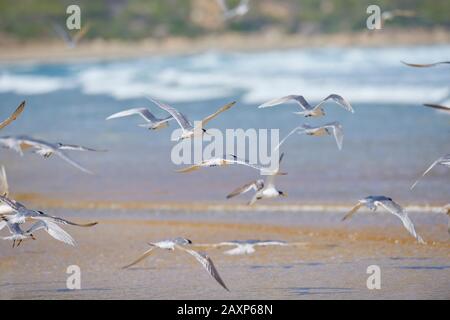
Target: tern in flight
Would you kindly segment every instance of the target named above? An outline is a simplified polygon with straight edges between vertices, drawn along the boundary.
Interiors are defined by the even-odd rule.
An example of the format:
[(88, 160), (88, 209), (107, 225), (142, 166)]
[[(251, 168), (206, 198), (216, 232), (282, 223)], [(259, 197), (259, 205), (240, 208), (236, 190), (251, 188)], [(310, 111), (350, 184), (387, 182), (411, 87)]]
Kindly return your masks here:
[(341, 96), (336, 94), (331, 94), (314, 107), (310, 105), (304, 97), (300, 95), (291, 95), (269, 101), (259, 106), (258, 108), (266, 108), (275, 106), (289, 102), (293, 101), (297, 103), (303, 111), (299, 112), (294, 112), (294, 114), (302, 115), (305, 117), (317, 117), (324, 116), (325, 112), (321, 105), (325, 104), (327, 101), (331, 100), (339, 105), (349, 112), (354, 113), (354, 111), (350, 103)]
[(163, 119), (156, 118), (147, 108), (133, 108), (135, 109), (130, 109), (119, 112), (112, 115), (105, 119), (108, 120), (130, 116), (135, 115), (139, 115), (148, 123), (144, 124), (140, 124), (139, 126), (151, 130), (156, 130), (168, 127), (169, 121), (173, 119), (172, 115)]
[(450, 154), (448, 154), (436, 160), (418, 179), (411, 187), (410, 190), (414, 189), (421, 179), (426, 175), (437, 165), (441, 165), (450, 168)]
[(182, 129), (182, 133), (178, 140), (178, 141), (195, 137), (199, 135), (202, 136), (206, 131), (204, 128), (205, 125), (220, 114), (228, 110), (237, 103), (236, 102), (232, 102), (222, 107), (214, 113), (201, 120), (199, 127), (194, 127), (188, 119), (180, 112), (174, 108), (168, 105), (150, 98), (149, 99), (159, 107), (169, 113), (177, 122)]
[(12, 115), (11, 115), (5, 120), (1, 122), (0, 123), (0, 130), (4, 128), (10, 124), (17, 119), (18, 116), (24, 111), (25, 107), (25, 101), (23, 101), (17, 108), (13, 113)]
[(16, 223), (12, 223), (7, 220), (7, 218), (3, 217), (0, 221), (0, 231), (6, 227), (7, 227), (11, 235), (5, 237), (1, 237), (2, 240), (13, 241), (12, 247), (14, 248), (20, 246), (21, 243), (25, 240), (31, 239), (36, 240), (36, 239), (32, 233), (25, 232), (21, 229), (20, 224)]
[[(246, 160), (237, 159), (239, 158), (234, 155), (230, 155), (234, 159), (228, 159), (224, 157), (222, 158), (213, 158), (205, 160), (198, 164), (193, 165), (176, 171), (182, 173), (186, 173), (198, 170), (204, 167), (220, 167), (232, 165), (241, 165), (249, 167), (258, 170), (263, 174), (265, 173), (269, 174), (271, 173), (270, 169), (265, 168), (265, 167), (253, 164)], [(277, 175), (286, 175), (286, 173), (282, 173), (278, 172)]]
[(226, 2), (228, 0), (217, 0), (218, 3), (223, 12), (223, 16), (225, 20), (231, 19), (239, 16), (243, 16), (247, 14), (248, 13), (250, 9), (249, 4), (249, 0), (240, 0), (239, 4), (235, 7), (233, 8), (229, 8)]
[(63, 230), (57, 224), (84, 227), (91, 227), (97, 225), (97, 222), (82, 224), (75, 223), (61, 218), (48, 215), (41, 211), (31, 210), (26, 207), (22, 204), (5, 196), (0, 195), (0, 201), (11, 208), (11, 212), (4, 214), (0, 214), (0, 217), (4, 223), (0, 230), (7, 225), (23, 224), (29, 220), (37, 221), (25, 234), (25, 236), (29, 236), (32, 232), (43, 229), (56, 239), (71, 245), (75, 245), (75, 243), (71, 237)]
[(248, 255), (252, 254), (256, 251), (254, 247), (280, 246), (286, 246), (290, 245), (285, 241), (265, 240), (248, 240), (242, 241), (237, 240), (233, 241), (228, 241), (215, 244), (207, 245), (198, 245), (201, 246), (205, 246), (217, 248), (228, 246), (231, 247), (235, 247), (235, 248), (225, 251), (224, 254), (229, 255)]
[(52, 26), (55, 33), (64, 41), (68, 48), (72, 49), (76, 47), (89, 30), (90, 26), (86, 25), (79, 30), (74, 34), (72, 35), (64, 28), (60, 25), (56, 23), (55, 22)]
[(422, 68), (427, 68), (434, 67), (440, 65), (450, 64), (450, 61), (443, 61), (432, 63), (427, 64), (409, 63), (402, 61), (400, 61), (404, 64), (411, 67)]
[[(279, 168), (267, 176), (266, 181), (261, 179), (250, 182), (228, 194), (226, 199), (230, 199), (234, 197), (248, 192), (254, 189), (255, 194), (251, 200), (248, 204), (253, 205), (256, 201), (264, 199), (271, 199), (281, 197), (285, 197), (288, 195), (282, 191), (278, 190), (275, 185), (275, 177), (279, 175)], [(281, 164), (284, 154), (281, 154), (279, 161), (279, 164)]]
[(65, 151), (77, 151), (102, 152), (105, 150), (97, 150), (81, 146), (75, 145), (71, 145), (59, 143), (51, 143), (41, 140), (35, 139), (31, 137), (26, 136), (22, 136), (12, 137), (9, 136), (5, 137), (0, 137), (0, 146), (6, 148), (13, 150), (17, 152), (23, 157), (23, 151), (27, 149), (32, 148), (33, 152), (44, 157), (44, 158), (48, 158), (54, 154), (58, 156), (73, 166), (82, 171), (89, 174), (93, 173), (84, 168), (66, 155)]
[(343, 217), (342, 221), (349, 219), (352, 216), (362, 207), (365, 206), (375, 213), (378, 207), (381, 207), (385, 209), (390, 213), (398, 217), (402, 221), (403, 225), (412, 236), (421, 244), (425, 244), (424, 240), (416, 233), (415, 228), (413, 223), (410, 219), (408, 215), (400, 205), (395, 202), (391, 198), (384, 196), (369, 196), (361, 200), (359, 200), (358, 204), (354, 207)]
[(279, 149), (282, 144), (292, 135), (297, 132), (299, 134), (304, 134), (312, 136), (316, 136), (333, 135), (336, 141), (339, 150), (342, 150), (343, 138), (344, 137), (342, 125), (338, 122), (331, 122), (333, 123), (328, 123), (324, 125), (318, 126), (310, 126), (306, 124), (293, 129), (278, 145), (275, 149), (275, 151)]
[(30, 229), (24, 232), (21, 228), (19, 223), (11, 223), (5, 215), (0, 222), (0, 230), (7, 226), (11, 234), (11, 236), (1, 238), (4, 240), (13, 240), (13, 248), (19, 246), (24, 240), (31, 239), (36, 240), (33, 233), (39, 230), (44, 230), (52, 237), (57, 240), (65, 243), (74, 247), (76, 244), (75, 240), (65, 231), (55, 223), (48, 219), (44, 219), (33, 224)]
[(173, 251), (177, 249), (183, 252), (185, 252), (193, 256), (202, 266), (208, 273), (212, 277), (225, 289), (229, 291), (223, 280), (221, 278), (210, 257), (205, 254), (197, 252), (193, 250), (187, 248), (187, 246), (191, 245), (193, 241), (183, 238), (174, 238), (176, 239), (169, 240), (153, 243), (149, 243), (150, 247), (147, 251), (143, 253), (140, 257), (128, 265), (122, 268), (125, 269), (135, 265), (151, 255), (157, 248), (165, 250), (169, 250)]

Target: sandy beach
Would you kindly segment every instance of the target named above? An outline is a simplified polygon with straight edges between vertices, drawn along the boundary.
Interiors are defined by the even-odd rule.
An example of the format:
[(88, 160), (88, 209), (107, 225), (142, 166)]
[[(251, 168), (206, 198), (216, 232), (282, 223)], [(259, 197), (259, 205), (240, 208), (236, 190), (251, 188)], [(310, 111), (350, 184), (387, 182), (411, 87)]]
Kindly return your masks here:
[(148, 39), (132, 42), (99, 39), (82, 41), (76, 48), (70, 49), (62, 41), (52, 39), (36, 41), (31, 40), (24, 42), (0, 36), (0, 63), (37, 62), (53, 63), (66, 61), (110, 59), (139, 58), (158, 55), (186, 55), (209, 51), (239, 51), (246, 52), (278, 49), (340, 47), (356, 47), (410, 46), (431, 45), (440, 45), (450, 43), (450, 34), (444, 29), (427, 30), (418, 28), (413, 30), (395, 29), (382, 30), (328, 34), (287, 34), (274, 31), (262, 32), (248, 35), (230, 32), (223, 34), (213, 34), (196, 38), (172, 37), (161, 39)]
[[(259, 299), (450, 299), (450, 247), (444, 216), (423, 213), (411, 214), (428, 245), (418, 245), (391, 215), (382, 213), (372, 214), (362, 213), (349, 223), (340, 223), (341, 214), (309, 212), (231, 213), (224, 214), (144, 211), (66, 211), (53, 209), (48, 212), (79, 221), (99, 220), (99, 225), (91, 229), (66, 228), (78, 242), (78, 248), (73, 248), (52, 240), (45, 234), (38, 234), (39, 241), (29, 241), (14, 250), (4, 240), (0, 244), (0, 299)], [(197, 243), (213, 243), (227, 240), (272, 239), (298, 243), (298, 246), (258, 248), (252, 256), (228, 256), (223, 254), (226, 248), (207, 250), (230, 289), (229, 293), (220, 288), (201, 268), (192, 257), (180, 253), (160, 252), (130, 270), (121, 270), (122, 266), (130, 262), (149, 247), (145, 243), (183, 235)], [(82, 290), (70, 291), (66, 289), (66, 270), (69, 265), (79, 265), (82, 273)], [(381, 267), (381, 290), (367, 290), (367, 268), (370, 264)]]
[[(96, 173), (89, 176), (56, 156), (44, 159), (27, 151), (23, 157), (12, 150), (0, 150), (1, 164), (6, 166), (13, 198), (34, 209), (77, 222), (99, 221), (94, 228), (64, 227), (79, 244), (74, 248), (52, 239), (43, 230), (35, 234), (37, 241), (29, 240), (13, 250), (9, 241), (0, 241), (0, 299), (429, 299), (450, 299), (450, 236), (447, 229), (448, 217), (441, 212), (450, 192), (447, 168), (435, 167), (412, 192), (410, 186), (430, 164), (449, 150), (449, 120), (444, 114), (422, 107), (423, 102), (446, 103), (450, 96), (448, 70), (439, 68), (423, 69), (408, 68), (399, 61), (428, 62), (445, 60), (450, 53), (450, 35), (446, 30), (388, 29), (375, 32), (288, 35), (274, 32), (237, 34), (231, 33), (194, 38), (169, 37), (165, 40), (144, 40), (135, 42), (87, 40), (71, 51), (59, 40), (22, 42), (0, 37), (0, 93), (2, 104), (0, 119), (5, 119), (19, 102), (26, 99), (28, 108), (2, 135), (28, 135), (55, 143), (78, 144), (107, 152), (67, 152), (73, 160)], [(237, 106), (216, 119), (211, 128), (222, 132), (229, 129), (279, 130), (280, 137), (307, 121), (301, 117), (293, 117), (288, 108), (258, 110), (257, 105), (274, 98), (295, 93), (305, 94), (310, 102), (318, 102), (331, 93), (338, 93), (350, 101), (355, 110), (353, 114), (330, 104), (326, 106), (326, 118), (311, 120), (313, 124), (338, 121), (345, 127), (344, 148), (338, 151), (333, 137), (300, 137), (285, 144), (286, 156), (281, 168), (289, 174), (277, 179), (277, 186), (290, 196), (249, 206), (250, 193), (227, 201), (225, 196), (237, 187), (261, 177), (254, 169), (232, 166), (225, 168), (204, 168), (188, 175), (175, 172), (188, 164), (176, 165), (170, 155), (175, 143), (169, 139), (176, 125), (154, 133), (138, 126), (137, 119), (106, 121), (107, 117), (126, 108), (147, 107), (159, 116), (165, 114), (144, 98), (144, 93), (172, 105), (193, 119), (201, 119), (227, 102), (238, 101)], [(148, 249), (148, 243), (180, 236), (191, 239), (194, 248), (210, 255), (231, 292), (224, 291), (191, 256), (181, 253), (159, 252), (129, 271), (120, 269)], [(419, 233), (428, 244), (420, 245), (407, 232), (398, 218), (381, 209), (374, 213), (362, 209), (351, 221), (341, 222), (342, 217), (358, 200), (370, 194), (382, 194), (392, 197), (408, 211)], [(287, 241), (295, 246), (257, 248), (255, 254), (242, 256), (225, 255), (226, 248), (211, 248), (195, 245), (247, 239)], [(373, 264), (381, 268), (381, 290), (367, 289), (367, 268)], [(68, 267), (73, 265), (81, 267), (81, 290), (67, 290)]]

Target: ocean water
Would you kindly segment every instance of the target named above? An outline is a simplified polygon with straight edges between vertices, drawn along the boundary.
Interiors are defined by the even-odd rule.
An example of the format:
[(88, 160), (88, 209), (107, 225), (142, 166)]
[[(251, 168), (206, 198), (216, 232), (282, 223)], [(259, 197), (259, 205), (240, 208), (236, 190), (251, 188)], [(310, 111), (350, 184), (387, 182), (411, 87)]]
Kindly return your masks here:
[[(450, 151), (450, 116), (422, 107), (422, 103), (450, 103), (450, 74), (448, 66), (420, 69), (406, 67), (399, 61), (428, 62), (449, 59), (450, 46), (428, 47), (366, 48), (331, 48), (242, 53), (207, 52), (188, 56), (155, 56), (139, 59), (77, 62), (48, 64), (32, 63), (0, 66), (0, 119), (4, 118), (24, 99), (28, 100), (26, 112), (12, 125), (1, 132), (1, 136), (25, 134), (50, 141), (77, 144), (108, 150), (107, 153), (71, 154), (72, 158), (97, 174), (93, 176), (83, 174), (57, 158), (45, 160), (29, 152), (23, 157), (9, 150), (0, 150), (0, 162), (7, 167), (10, 183), (14, 192), (73, 200), (191, 202), (222, 202), (231, 190), (258, 177), (258, 172), (244, 167), (210, 168), (188, 174), (178, 174), (170, 156), (174, 142), (169, 141), (175, 122), (167, 129), (151, 132), (136, 125), (144, 122), (137, 117), (105, 121), (106, 117), (123, 109), (144, 106), (161, 117), (164, 113), (145, 99), (147, 95), (171, 104), (194, 120), (199, 120), (227, 102), (237, 100), (236, 106), (210, 123), (208, 127), (222, 130), (234, 128), (279, 129), (282, 137), (295, 127), (305, 123), (314, 125), (340, 120), (345, 132), (343, 151), (338, 151), (333, 137), (292, 136), (284, 146), (285, 158), (281, 168), (289, 174), (278, 179), (279, 188), (290, 195), (284, 202), (304, 203), (349, 204), (369, 194), (384, 194), (394, 197), (399, 203), (441, 205), (450, 201), (450, 170), (436, 167), (412, 192), (408, 188), (432, 162)], [(290, 105), (260, 110), (257, 105), (267, 100), (289, 94), (302, 94), (313, 103), (319, 101), (331, 93), (341, 94), (351, 102), (356, 112), (352, 114), (330, 103), (326, 107), (326, 118), (307, 119), (291, 114), (297, 107)], [(248, 195), (234, 199), (231, 203), (247, 203)]]

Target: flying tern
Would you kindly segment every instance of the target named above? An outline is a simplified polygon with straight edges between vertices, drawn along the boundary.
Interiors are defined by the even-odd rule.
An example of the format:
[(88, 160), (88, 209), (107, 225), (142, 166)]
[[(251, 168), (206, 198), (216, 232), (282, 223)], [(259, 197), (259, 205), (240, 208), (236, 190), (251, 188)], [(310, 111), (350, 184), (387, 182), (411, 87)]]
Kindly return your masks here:
[(299, 112), (294, 112), (294, 114), (302, 115), (305, 117), (317, 117), (324, 116), (325, 112), (322, 106), (329, 100), (333, 101), (349, 112), (354, 113), (354, 111), (350, 103), (341, 96), (336, 94), (331, 94), (320, 102), (320, 103), (312, 107), (303, 96), (299, 95), (291, 95), (269, 101), (259, 106), (258, 108), (266, 108), (275, 106), (289, 102), (293, 101), (297, 103), (303, 111)]
[(157, 101), (151, 98), (148, 98), (159, 107), (169, 113), (177, 122), (182, 129), (182, 133), (178, 140), (189, 139), (198, 136), (202, 136), (206, 131), (204, 128), (205, 125), (220, 114), (228, 110), (237, 103), (235, 102), (229, 103), (222, 107), (214, 113), (208, 116), (200, 121), (200, 126), (195, 128), (187, 118), (180, 112), (174, 108), (166, 104)]
[(339, 150), (342, 150), (343, 138), (344, 137), (342, 125), (338, 122), (331, 122), (333, 123), (328, 123), (324, 125), (318, 126), (311, 126), (306, 124), (293, 129), (278, 145), (274, 150), (278, 150), (283, 143), (292, 135), (295, 133), (308, 135), (313, 136), (333, 135), (336, 141)]
[(33, 152), (44, 157), (44, 158), (48, 158), (54, 154), (78, 169), (88, 174), (92, 174), (92, 172), (84, 168), (66, 155), (65, 151), (84, 151), (99, 152), (105, 150), (99, 150), (88, 148), (82, 146), (76, 145), (71, 145), (59, 143), (52, 143), (30, 137), (26, 136), (21, 136), (13, 137), (8, 136), (0, 138), (0, 146), (6, 148), (13, 150), (17, 152), (23, 157), (23, 151), (30, 148), (33, 149)]
[(185, 252), (193, 256), (202, 266), (208, 273), (212, 277), (225, 289), (229, 291), (227, 287), (222, 279), (219, 274), (213, 262), (209, 256), (205, 254), (197, 252), (186, 247), (192, 244), (191, 240), (183, 238), (176, 238), (171, 240), (166, 240), (159, 242), (153, 243), (149, 243), (150, 249), (145, 252), (137, 259), (123, 268), (125, 269), (135, 265), (151, 255), (154, 251), (154, 249), (160, 249), (174, 251), (177, 249), (180, 251)]
[(448, 154), (436, 160), (416, 181), (411, 187), (410, 190), (414, 189), (421, 179), (426, 175), (437, 165), (441, 165), (450, 168), (450, 154)]
[[(261, 179), (250, 182), (240, 187), (227, 195), (227, 199), (230, 199), (234, 197), (248, 192), (254, 189), (255, 194), (249, 203), (249, 205), (253, 205), (256, 201), (264, 199), (271, 199), (281, 197), (285, 197), (288, 195), (282, 191), (278, 190), (275, 185), (275, 177), (280, 174), (280, 169), (279, 168), (268, 175), (265, 181)], [(284, 154), (281, 154), (279, 161), (279, 164), (281, 164)]]
[(169, 121), (174, 118), (171, 116), (162, 119), (158, 118), (151, 113), (147, 108), (133, 108), (135, 109), (130, 109), (119, 112), (112, 115), (105, 119), (108, 120), (115, 119), (135, 115), (139, 115), (148, 123), (144, 124), (140, 124), (139, 126), (151, 130), (156, 130), (168, 127)]
[(361, 207), (365, 206), (374, 212), (380, 207), (384, 208), (390, 213), (396, 216), (402, 221), (403, 225), (412, 236), (421, 244), (425, 244), (424, 240), (416, 233), (415, 228), (413, 223), (410, 219), (406, 211), (398, 204), (391, 198), (384, 196), (369, 196), (365, 198), (360, 200), (359, 200), (358, 204), (351, 209), (343, 218), (342, 221), (346, 220), (353, 216)]

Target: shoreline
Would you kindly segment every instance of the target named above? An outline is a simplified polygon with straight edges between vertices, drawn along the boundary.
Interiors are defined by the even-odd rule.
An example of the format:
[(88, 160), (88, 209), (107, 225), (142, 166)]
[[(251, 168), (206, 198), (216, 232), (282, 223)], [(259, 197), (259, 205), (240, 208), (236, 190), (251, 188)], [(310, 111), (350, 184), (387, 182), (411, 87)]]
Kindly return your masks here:
[(450, 44), (450, 33), (445, 29), (435, 29), (431, 30), (417, 29), (407, 30), (388, 29), (384, 30), (356, 32), (352, 33), (323, 34), (313, 35), (288, 35), (276, 32), (269, 32), (245, 35), (232, 33), (192, 38), (173, 37), (161, 40), (149, 39), (134, 42), (118, 41), (108, 41), (99, 39), (82, 42), (79, 46), (73, 49), (67, 48), (62, 41), (54, 40), (49, 40), (22, 42), (0, 38), (0, 64), (17, 63), (55, 63), (77, 61), (106, 60), (136, 58), (144, 58), (149, 56), (168, 55), (185, 55), (194, 54), (211, 50), (216, 50), (226, 52), (232, 51), (249, 52), (269, 50), (283, 50), (305, 48), (336, 47), (343, 48), (352, 46), (361, 47), (443, 45)]
[[(52, 198), (37, 194), (17, 194), (13, 196), (17, 201), (30, 203), (34, 206), (55, 209), (84, 210), (102, 210), (125, 211), (129, 210), (146, 211), (158, 211), (211, 212), (232, 212), (234, 211), (243, 212), (334, 212), (343, 213), (349, 211), (354, 205), (354, 203), (322, 203), (306, 202), (298, 203), (294, 202), (288, 203), (273, 203), (267, 202), (251, 206), (247, 205), (245, 202), (239, 203), (213, 202), (177, 202), (163, 201), (159, 202), (149, 201), (113, 201), (91, 200), (72, 200)], [(432, 204), (423, 205), (419, 204), (407, 204), (403, 207), (409, 212), (434, 213), (440, 213), (444, 205)], [(368, 212), (368, 209), (362, 207), (361, 212)], [(0, 204), (0, 214), (3, 208)]]

